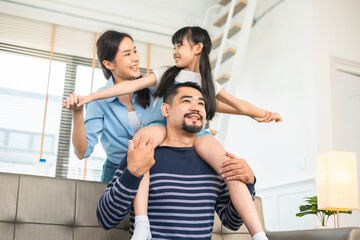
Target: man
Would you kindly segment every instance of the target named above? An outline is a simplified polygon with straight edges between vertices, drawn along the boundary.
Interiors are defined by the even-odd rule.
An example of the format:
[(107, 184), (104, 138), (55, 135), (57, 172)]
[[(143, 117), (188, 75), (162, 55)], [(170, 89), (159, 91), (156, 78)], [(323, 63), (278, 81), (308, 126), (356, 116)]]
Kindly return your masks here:
[[(155, 149), (155, 156), (152, 140), (141, 137), (139, 146), (135, 147), (130, 141), (127, 161), (123, 160), (119, 168), (99, 202), (97, 212), (99, 223), (105, 230), (117, 226), (130, 210), (131, 233), (133, 230), (134, 214), (132, 203), (140, 183), (142, 174), (150, 170), (150, 181), (148, 211), (151, 227), (152, 239), (210, 239), (213, 225), (215, 209), (224, 225), (230, 229), (237, 230), (243, 223), (241, 218), (236, 212), (233, 206), (225, 183), (210, 166), (205, 163), (196, 153), (193, 146), (195, 136), (202, 128), (206, 117), (205, 104), (200, 88), (197, 84), (188, 82), (175, 85), (166, 94), (161, 110), (167, 121), (167, 134), (163, 143)], [(240, 178), (245, 174), (232, 173), (245, 167), (234, 167), (238, 161), (232, 155), (231, 163), (223, 171), (235, 178)], [(246, 164), (248, 170), (246, 175), (250, 182), (254, 182), (253, 173)], [(249, 192), (254, 196), (254, 184), (248, 184)]]

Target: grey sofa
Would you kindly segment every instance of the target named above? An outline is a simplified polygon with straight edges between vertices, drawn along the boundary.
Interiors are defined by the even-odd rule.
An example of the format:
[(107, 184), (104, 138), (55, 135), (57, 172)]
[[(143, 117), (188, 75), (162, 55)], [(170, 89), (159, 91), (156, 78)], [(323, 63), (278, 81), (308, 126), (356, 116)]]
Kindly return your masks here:
[[(104, 240), (116, 240), (129, 239), (129, 221), (126, 219), (114, 229), (107, 231), (101, 229), (98, 225), (95, 211), (98, 200), (104, 191), (106, 187), (105, 183), (43, 177), (4, 173), (0, 173), (0, 240)], [(360, 239), (360, 228), (350, 228), (348, 229), (297, 231), (285, 232), (275, 232), (267, 233), (270, 240), (290, 240), (305, 239), (309, 240), (316, 239), (333, 240), (337, 239), (350, 240)], [(213, 231), (213, 240), (250, 240), (251, 238), (244, 225), (236, 232), (231, 231), (221, 225), (220, 221), (216, 215)], [(260, 198), (256, 198), (255, 204), (263, 223), (262, 204)]]

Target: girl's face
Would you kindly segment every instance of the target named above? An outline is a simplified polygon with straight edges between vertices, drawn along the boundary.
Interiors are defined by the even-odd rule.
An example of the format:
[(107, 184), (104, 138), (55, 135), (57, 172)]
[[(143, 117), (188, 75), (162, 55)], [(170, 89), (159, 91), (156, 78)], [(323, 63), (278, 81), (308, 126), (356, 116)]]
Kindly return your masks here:
[(197, 68), (198, 59), (200, 56), (197, 45), (191, 42), (191, 43), (185, 38), (184, 37), (182, 44), (178, 43), (175, 44), (174, 47), (173, 55), (175, 62), (176, 67), (183, 68), (185, 69), (183, 70), (193, 71)]
[(104, 65), (110, 70), (111, 70), (113, 75), (115, 79), (130, 80), (136, 78), (140, 76), (139, 63), (139, 56), (136, 50), (136, 48), (133, 42), (129, 37), (125, 37), (119, 45), (118, 51), (115, 58), (112, 62), (108, 62), (108, 66)]

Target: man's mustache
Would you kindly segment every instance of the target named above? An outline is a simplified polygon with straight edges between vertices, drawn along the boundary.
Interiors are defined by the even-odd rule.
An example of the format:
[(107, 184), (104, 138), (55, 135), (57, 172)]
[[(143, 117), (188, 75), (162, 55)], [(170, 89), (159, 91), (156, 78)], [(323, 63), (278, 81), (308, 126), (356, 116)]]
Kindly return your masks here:
[(188, 117), (189, 115), (193, 115), (194, 114), (198, 115), (201, 121), (203, 120), (203, 117), (197, 112), (190, 112), (192, 113), (188, 113), (184, 114), (184, 118)]

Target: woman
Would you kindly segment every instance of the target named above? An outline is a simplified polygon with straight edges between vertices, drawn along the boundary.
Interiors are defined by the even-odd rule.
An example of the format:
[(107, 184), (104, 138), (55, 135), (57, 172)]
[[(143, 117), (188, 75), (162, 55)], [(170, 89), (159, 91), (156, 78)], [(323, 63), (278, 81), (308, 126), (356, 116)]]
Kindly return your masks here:
[[(72, 140), (77, 157), (81, 159), (89, 157), (98, 141), (98, 137), (100, 134), (100, 141), (106, 153), (107, 158), (103, 166), (101, 181), (108, 182), (111, 180), (121, 161), (127, 152), (128, 148), (128, 141), (132, 139), (135, 134), (140, 128), (142, 122), (150, 111), (152, 106), (153, 99), (148, 88), (146, 88), (135, 92), (120, 96), (92, 102), (88, 106), (85, 119), (83, 117), (83, 107), (77, 107), (77, 103), (80, 101), (81, 97), (73, 93), (64, 101), (64, 107), (73, 112), (73, 131)], [(107, 31), (100, 36), (97, 42), (97, 56), (105, 77), (108, 81), (106, 85), (99, 90), (105, 89), (117, 84), (133, 80), (140, 77), (139, 64), (139, 58), (132, 38), (129, 34), (113, 31)]]

